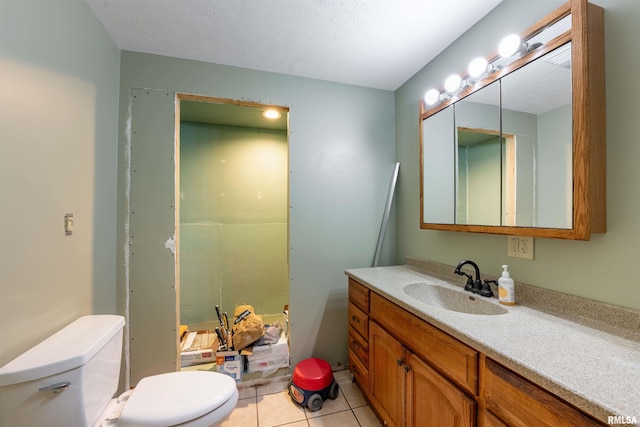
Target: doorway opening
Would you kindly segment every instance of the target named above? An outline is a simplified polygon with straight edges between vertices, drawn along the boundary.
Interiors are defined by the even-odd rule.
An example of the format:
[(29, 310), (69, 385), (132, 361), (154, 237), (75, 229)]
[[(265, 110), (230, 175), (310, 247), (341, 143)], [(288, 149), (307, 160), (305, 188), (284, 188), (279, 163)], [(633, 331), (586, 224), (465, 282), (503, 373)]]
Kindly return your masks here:
[[(275, 326), (279, 345), (286, 343), (286, 351), (262, 359), (256, 355), (243, 359), (241, 380), (245, 381), (270, 376), (279, 376), (289, 373), (288, 332), (289, 270), (288, 171), (288, 108), (241, 101), (179, 94), (177, 98), (176, 145), (176, 305), (180, 328), (180, 369), (216, 370), (215, 353), (210, 361), (205, 355), (207, 350), (230, 349), (234, 340), (226, 339), (234, 321), (236, 306), (251, 305), (265, 327)], [(276, 118), (266, 118), (263, 114), (268, 110), (277, 112)]]

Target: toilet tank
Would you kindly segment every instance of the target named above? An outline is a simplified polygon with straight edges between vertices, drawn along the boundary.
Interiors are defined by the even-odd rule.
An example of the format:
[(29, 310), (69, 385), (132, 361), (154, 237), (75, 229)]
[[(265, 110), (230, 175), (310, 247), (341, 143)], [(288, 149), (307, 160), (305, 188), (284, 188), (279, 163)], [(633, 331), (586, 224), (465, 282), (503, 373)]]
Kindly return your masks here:
[(0, 368), (0, 427), (29, 426), (92, 427), (99, 416), (117, 390), (120, 371), (124, 317), (115, 315), (93, 315), (81, 317), (12, 361)]

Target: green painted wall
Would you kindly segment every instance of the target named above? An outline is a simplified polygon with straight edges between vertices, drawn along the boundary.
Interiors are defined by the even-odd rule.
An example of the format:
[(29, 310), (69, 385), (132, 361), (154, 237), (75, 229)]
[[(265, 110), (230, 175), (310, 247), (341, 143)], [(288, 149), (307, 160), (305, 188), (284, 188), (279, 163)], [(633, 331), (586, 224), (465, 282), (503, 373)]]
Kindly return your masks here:
[[(289, 290), (291, 355), (293, 364), (312, 355), (324, 358), (334, 365), (347, 363), (347, 282), (344, 269), (371, 266), (373, 259), (391, 175), (395, 161), (394, 129), (395, 121), (393, 92), (186, 60), (123, 51), (121, 62), (120, 121), (118, 190), (117, 296), (118, 312), (126, 312), (128, 294), (127, 259), (125, 255), (126, 230), (129, 213), (127, 180), (128, 172), (128, 119), (136, 112), (130, 110), (131, 88), (146, 88), (285, 106), (289, 108), (288, 170), (289, 266), (288, 286)], [(381, 262), (388, 265), (395, 261), (395, 215), (392, 215)], [(164, 221), (167, 215), (154, 215), (147, 219), (152, 222)], [(165, 240), (171, 236), (172, 230), (167, 230)], [(403, 179), (402, 165), (399, 180)]]
[[(608, 231), (586, 243), (536, 238), (536, 261), (506, 258), (506, 237), (418, 230), (419, 196), (418, 100), (427, 88), (440, 84), (449, 73), (463, 70), (471, 57), (492, 51), (503, 34), (520, 31), (562, 4), (562, 0), (507, 0), (394, 93), (276, 74), (128, 52), (120, 52), (82, 1), (46, 2), (30, 0), (0, 1), (0, 63), (2, 75), (0, 105), (1, 276), (0, 287), (0, 363), (4, 363), (82, 314), (124, 312), (127, 298), (124, 254), (128, 157), (125, 148), (130, 91), (136, 86), (285, 105), (291, 107), (289, 172), (290, 264), (289, 280), (294, 362), (311, 354), (326, 358), (333, 364), (346, 361), (346, 281), (342, 270), (371, 265), (391, 171), (395, 160), (402, 162), (395, 206), (382, 263), (402, 263), (407, 254), (455, 265), (461, 258), (475, 259), (485, 272), (496, 275), (506, 261), (515, 280), (640, 310), (640, 199), (638, 195), (640, 146), (637, 142), (638, 86), (634, 84), (640, 60), (635, 41), (640, 39), (640, 3), (636, 0), (593, 0), (605, 7), (606, 43)], [(62, 236), (62, 218), (68, 210), (77, 215), (74, 237)]]
[[(115, 281), (117, 121), (120, 51), (82, 0), (53, 1), (1, 0), (0, 8), (0, 366), (4, 364), (82, 315), (115, 312)], [(64, 236), (63, 220), (66, 212), (74, 213), (75, 223), (73, 236)]]
[(538, 133), (537, 116), (525, 112), (503, 109), (502, 114), (502, 125), (505, 133), (513, 135), (515, 139), (516, 179), (515, 187), (516, 197), (516, 226), (531, 226), (535, 224), (536, 218), (535, 205), (535, 197), (537, 189), (537, 183), (535, 177), (537, 171), (536, 156), (538, 141)]
[(537, 173), (536, 177), (538, 181), (537, 203), (536, 207), (538, 223), (541, 226), (569, 227), (572, 223), (572, 202), (570, 197), (572, 189), (572, 130), (570, 126), (572, 113), (571, 106), (567, 105), (538, 115)]
[(180, 130), (180, 315), (182, 324), (192, 325), (214, 320), (214, 308), (217, 304), (231, 316), (237, 304), (251, 304), (260, 315), (281, 314), (284, 306), (289, 303), (287, 201), (288, 157), (287, 134), (283, 131), (181, 122)]
[(499, 275), (501, 265), (507, 263), (512, 276), (515, 280), (587, 298), (640, 310), (640, 199), (639, 195), (640, 169), (637, 165), (640, 156), (636, 120), (640, 113), (637, 101), (640, 97), (640, 88), (634, 82), (640, 69), (640, 57), (636, 44), (640, 37), (640, 2), (633, 0), (592, 1), (605, 9), (607, 141), (607, 233), (593, 235), (589, 242), (549, 239), (535, 239), (535, 261), (506, 257), (506, 237), (478, 234), (418, 230), (419, 202), (419, 179), (418, 116), (418, 101), (430, 87), (439, 86), (450, 73), (463, 71), (470, 60), (478, 55), (485, 55), (496, 49), (497, 44), (504, 35), (524, 30), (563, 3), (559, 1), (506, 0), (485, 18), (455, 42), (396, 91), (396, 156), (403, 166), (403, 178), (399, 183), (397, 213), (397, 263), (403, 263), (405, 256), (424, 258), (455, 266), (461, 259), (474, 259), (485, 273)]
[(466, 173), (460, 175), (459, 179), (465, 179), (467, 183), (459, 188), (466, 188), (465, 192), (460, 191), (458, 202), (458, 212), (465, 211), (464, 215), (466, 222), (460, 220), (459, 223), (466, 224), (500, 224), (501, 199), (500, 173), (501, 169), (500, 148), (500, 136), (495, 137), (482, 143), (464, 148), (465, 156), (459, 156), (459, 170), (465, 169)]

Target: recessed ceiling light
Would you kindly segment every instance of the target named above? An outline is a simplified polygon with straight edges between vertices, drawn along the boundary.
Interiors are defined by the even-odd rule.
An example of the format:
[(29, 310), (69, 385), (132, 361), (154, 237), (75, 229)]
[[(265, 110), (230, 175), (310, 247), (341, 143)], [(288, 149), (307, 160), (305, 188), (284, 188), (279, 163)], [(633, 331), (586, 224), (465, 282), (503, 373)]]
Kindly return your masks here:
[(269, 110), (265, 110), (262, 114), (262, 116), (268, 119), (277, 119), (281, 117), (281, 113), (277, 110), (273, 109), (267, 109)]

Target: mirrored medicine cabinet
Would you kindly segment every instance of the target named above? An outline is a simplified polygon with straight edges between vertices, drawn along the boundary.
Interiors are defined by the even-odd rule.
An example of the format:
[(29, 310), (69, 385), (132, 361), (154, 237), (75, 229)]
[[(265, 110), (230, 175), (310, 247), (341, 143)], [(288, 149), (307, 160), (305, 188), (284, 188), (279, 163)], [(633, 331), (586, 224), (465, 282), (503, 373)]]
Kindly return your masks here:
[[(604, 26), (602, 9), (583, 0), (571, 0), (520, 35), (528, 49), (519, 57), (504, 58), (493, 52), (489, 57), (489, 75), (474, 82), (451, 95), (441, 97), (435, 105), (429, 106), (421, 99), (420, 135), (421, 139), (420, 226), (427, 229), (583, 240), (589, 240), (591, 233), (606, 232), (605, 113), (604, 72)], [(471, 81), (468, 74), (462, 78)]]

